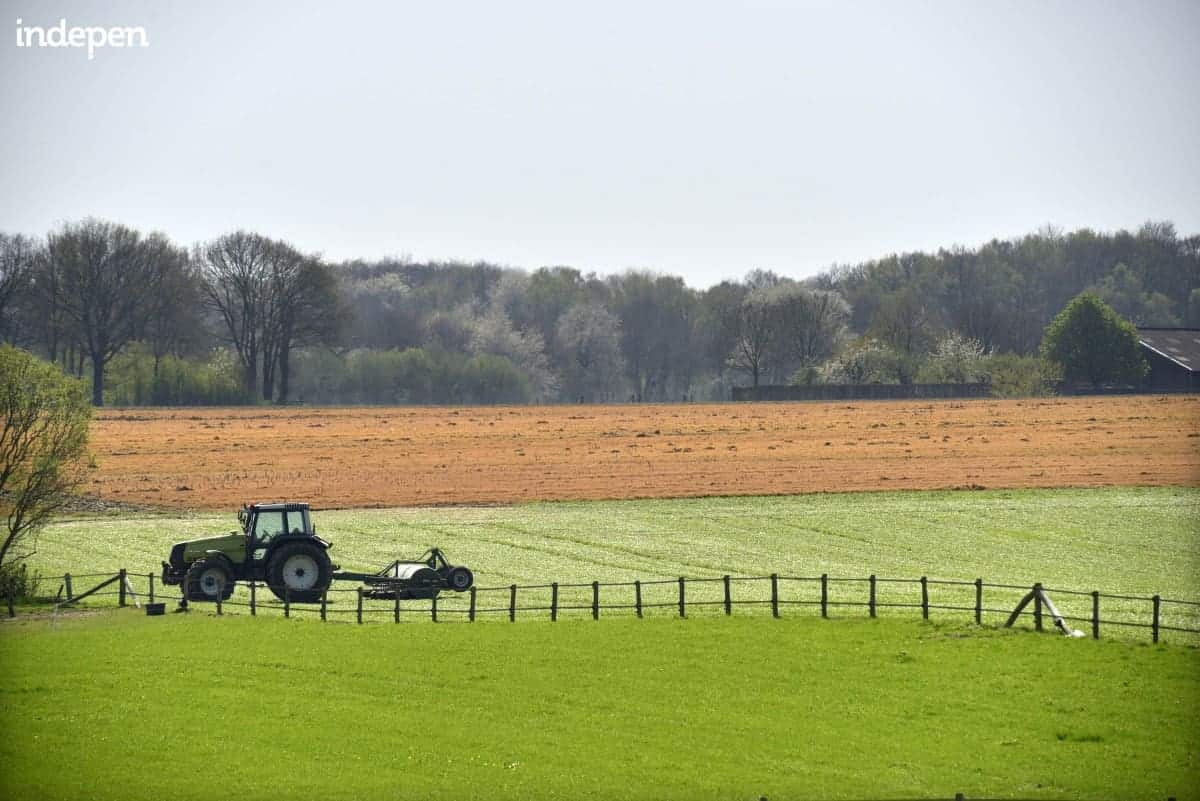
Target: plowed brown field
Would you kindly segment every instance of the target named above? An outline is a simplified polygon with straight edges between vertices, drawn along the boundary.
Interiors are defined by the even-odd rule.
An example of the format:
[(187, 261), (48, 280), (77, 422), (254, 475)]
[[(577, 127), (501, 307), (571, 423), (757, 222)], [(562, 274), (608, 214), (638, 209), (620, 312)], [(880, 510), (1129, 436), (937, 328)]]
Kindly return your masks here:
[(512, 502), (531, 500), (672, 497), (892, 489), (1200, 485), (1200, 397), (1129, 396), (1011, 401), (929, 401), (762, 404), (436, 408), (431, 407), (172, 410), (101, 410), (94, 423), (92, 445), (98, 465), (88, 475), (90, 494), (112, 501), (170, 507), (227, 509), (246, 500), (305, 499), (322, 508)]

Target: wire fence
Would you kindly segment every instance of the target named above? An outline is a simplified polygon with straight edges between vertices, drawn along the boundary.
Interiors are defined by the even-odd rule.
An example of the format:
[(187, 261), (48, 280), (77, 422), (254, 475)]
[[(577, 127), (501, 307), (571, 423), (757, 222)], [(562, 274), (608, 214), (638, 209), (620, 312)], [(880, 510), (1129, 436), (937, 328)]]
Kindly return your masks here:
[[(921, 614), (922, 619), (970, 620), (977, 624), (1031, 623), (1038, 632), (1048, 627), (1042, 597), (1053, 598), (1059, 618), (1066, 624), (1082, 626), (1079, 632), (1098, 640), (1103, 631), (1149, 637), (1157, 644), (1169, 633), (1177, 640), (1193, 641), (1200, 632), (1200, 601), (1125, 594), (967, 580), (880, 577), (800, 576), (774, 574), (754, 576), (683, 577), (625, 581), (557, 583), (473, 587), (462, 593), (447, 591), (428, 601), (404, 600), (399, 593), (381, 598), (378, 588), (330, 586), (314, 603), (294, 603), (286, 592), (277, 594), (261, 581), (238, 582), (230, 598), (214, 602), (188, 602), (198, 608), (214, 607), (218, 614), (270, 615), (350, 622), (454, 622), (592, 619), (622, 615), (638, 617), (694, 617), (756, 614), (777, 617), (804, 614), (826, 618), (865, 613), (870, 618)], [(181, 599), (179, 588), (163, 586), (156, 574), (135, 574), (123, 569), (115, 573), (65, 574), (54, 600), (57, 606), (76, 606), (85, 600), (122, 606), (161, 603)], [(16, 616), (14, 597), (8, 596), (9, 617)]]

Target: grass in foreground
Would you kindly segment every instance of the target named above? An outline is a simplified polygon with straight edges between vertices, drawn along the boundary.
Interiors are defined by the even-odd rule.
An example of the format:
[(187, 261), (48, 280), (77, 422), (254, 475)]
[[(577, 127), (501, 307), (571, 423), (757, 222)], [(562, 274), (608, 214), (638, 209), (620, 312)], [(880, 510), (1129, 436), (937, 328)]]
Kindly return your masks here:
[(1200, 792), (1200, 650), (889, 620), (611, 620), (511, 626), (351, 626), (190, 614), (148, 619), (130, 612), (112, 612), (84, 619), (26, 620), (0, 625), (0, 720), (9, 736), (0, 739), (0, 797), (30, 799), (207, 799), (217, 795), (287, 799), (414, 798), (758, 799), (951, 797), (1088, 798), (1182, 798)]

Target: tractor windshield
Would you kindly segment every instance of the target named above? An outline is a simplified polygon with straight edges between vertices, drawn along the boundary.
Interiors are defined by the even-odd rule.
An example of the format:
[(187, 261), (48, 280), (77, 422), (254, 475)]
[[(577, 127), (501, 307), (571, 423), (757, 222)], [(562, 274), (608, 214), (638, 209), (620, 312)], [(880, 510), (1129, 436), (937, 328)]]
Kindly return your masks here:
[(254, 536), (257, 543), (262, 544), (267, 543), (276, 537), (287, 532), (284, 512), (280, 510), (264, 511), (257, 512)]

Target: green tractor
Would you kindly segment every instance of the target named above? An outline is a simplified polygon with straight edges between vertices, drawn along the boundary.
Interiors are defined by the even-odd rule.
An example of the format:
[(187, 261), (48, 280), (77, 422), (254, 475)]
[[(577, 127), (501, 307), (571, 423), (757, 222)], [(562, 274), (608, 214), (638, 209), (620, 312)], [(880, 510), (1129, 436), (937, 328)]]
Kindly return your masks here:
[(186, 600), (208, 601), (227, 600), (232, 594), (238, 580), (263, 580), (277, 597), (296, 602), (317, 602), (331, 583), (334, 567), (327, 553), (330, 543), (318, 537), (311, 523), (309, 505), (302, 503), (272, 503), (246, 505), (238, 513), (241, 530), (224, 535), (177, 543), (172, 547), (168, 561), (163, 563), (162, 582), (169, 585), (182, 585)]
[(414, 600), (435, 598), (441, 590), (465, 591), (475, 584), (471, 569), (450, 564), (439, 549), (433, 548), (414, 561), (397, 560), (376, 573), (341, 572), (326, 553), (332, 544), (318, 537), (311, 523), (308, 503), (264, 503), (245, 505), (238, 513), (241, 530), (225, 535), (177, 543), (171, 548), (169, 560), (162, 563), (162, 582), (168, 585), (182, 585), (184, 600), (206, 601), (227, 600), (232, 594), (238, 581), (263, 581), (279, 599), (295, 603), (317, 603), (334, 580), (362, 581), (366, 597)]

